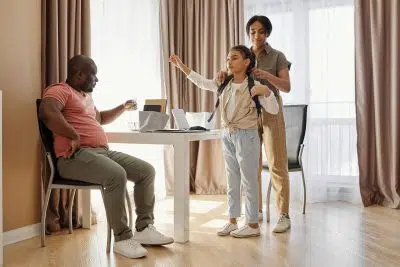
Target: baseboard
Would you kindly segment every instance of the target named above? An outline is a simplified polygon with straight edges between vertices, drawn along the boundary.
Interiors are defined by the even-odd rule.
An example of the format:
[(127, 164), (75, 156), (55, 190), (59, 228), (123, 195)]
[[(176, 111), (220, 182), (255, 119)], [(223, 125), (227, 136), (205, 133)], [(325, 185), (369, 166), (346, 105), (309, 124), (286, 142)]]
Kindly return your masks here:
[(41, 235), (40, 234), (40, 229), (41, 225), (42, 224), (38, 223), (36, 224), (30, 225), (20, 228), (8, 231), (3, 233), (3, 244), (4, 246), (15, 243)]

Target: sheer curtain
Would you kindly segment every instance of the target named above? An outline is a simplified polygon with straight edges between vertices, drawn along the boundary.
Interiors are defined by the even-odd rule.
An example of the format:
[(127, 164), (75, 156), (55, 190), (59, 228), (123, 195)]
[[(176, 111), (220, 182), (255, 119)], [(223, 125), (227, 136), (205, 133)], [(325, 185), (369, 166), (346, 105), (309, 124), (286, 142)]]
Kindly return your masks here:
[[(282, 51), (293, 64), (290, 72), (292, 85), (292, 91), (288, 94), (283, 94), (284, 104), (309, 104), (304, 156), (305, 173), (308, 192), (308, 201), (313, 202), (333, 201), (340, 200), (356, 203), (361, 203), (358, 182), (358, 168), (356, 148), (355, 94), (354, 43), (354, 0), (245, 0), (245, 21), (255, 14), (264, 15), (270, 18), (273, 28), (271, 35), (268, 40), (272, 47)], [(291, 198), (299, 200), (302, 196), (300, 173), (291, 173)], [(264, 179), (266, 185), (269, 179)], [(249, 46), (249, 39), (245, 36)]]
[[(159, 0), (91, 0), (92, 56), (98, 67), (98, 75), (99, 81), (93, 93), (93, 98), (99, 110), (113, 108), (129, 99), (136, 98), (138, 102), (140, 111), (142, 110), (145, 99), (154, 98), (161, 98), (162, 94), (161, 84), (159, 28)], [(117, 150), (138, 157), (151, 163), (156, 168), (156, 193), (157, 197), (165, 196), (163, 153), (163, 147), (155, 145), (144, 145), (110, 144), (111, 149)], [(126, 112), (113, 123), (105, 126), (105, 130), (128, 130), (128, 121), (138, 120), (138, 112)], [(133, 187), (129, 185), (128, 190), (132, 191)]]

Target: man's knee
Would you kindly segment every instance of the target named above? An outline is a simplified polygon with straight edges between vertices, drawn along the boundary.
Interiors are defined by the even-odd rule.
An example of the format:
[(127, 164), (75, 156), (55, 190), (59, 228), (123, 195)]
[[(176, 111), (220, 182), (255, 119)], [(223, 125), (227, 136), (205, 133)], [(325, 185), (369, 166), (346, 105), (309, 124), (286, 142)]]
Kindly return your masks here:
[(155, 178), (155, 174), (156, 172), (153, 166), (147, 162), (142, 160), (139, 160), (137, 164), (130, 166), (126, 169), (128, 179), (131, 180), (136, 183), (153, 183)]
[(155, 171), (154, 167), (150, 164), (144, 161), (143, 161), (142, 165), (139, 169), (135, 170), (136, 174), (138, 178), (139, 179), (135, 180), (135, 183), (142, 183), (149, 184), (154, 183), (155, 177)]
[(127, 182), (127, 174), (125, 170), (121, 167), (117, 168), (112, 168), (114, 169), (110, 170), (109, 177), (109, 185), (120, 186), (124, 186)]
[(149, 180), (154, 181), (156, 172), (154, 167), (150, 164), (146, 162), (145, 164), (144, 171), (144, 177)]

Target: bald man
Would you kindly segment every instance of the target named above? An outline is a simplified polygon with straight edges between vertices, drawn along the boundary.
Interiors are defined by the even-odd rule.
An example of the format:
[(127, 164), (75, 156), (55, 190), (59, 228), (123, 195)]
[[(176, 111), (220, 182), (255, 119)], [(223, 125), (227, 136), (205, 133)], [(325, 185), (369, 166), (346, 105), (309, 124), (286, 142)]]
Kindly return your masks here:
[[(120, 116), (124, 111), (136, 108), (136, 102), (129, 100), (111, 110), (99, 112), (94, 104), (90, 94), (98, 81), (96, 64), (90, 57), (79, 55), (69, 59), (66, 82), (51, 85), (45, 89), (39, 111), (39, 116), (53, 133), (54, 137), (54, 148), (57, 159), (57, 166), (61, 176), (68, 179), (100, 184), (105, 187), (104, 203), (108, 221), (114, 233), (114, 252), (130, 258), (139, 258), (147, 255), (147, 250), (141, 245), (166, 245), (174, 242), (172, 238), (168, 237), (157, 231), (153, 225), (154, 221), (153, 213), (155, 200), (154, 187), (155, 170), (149, 163), (129, 155), (109, 149), (106, 135), (101, 125), (110, 123)], [(135, 183), (134, 196), (137, 218), (135, 226), (136, 230), (134, 234), (128, 226), (124, 200), (127, 179)]]

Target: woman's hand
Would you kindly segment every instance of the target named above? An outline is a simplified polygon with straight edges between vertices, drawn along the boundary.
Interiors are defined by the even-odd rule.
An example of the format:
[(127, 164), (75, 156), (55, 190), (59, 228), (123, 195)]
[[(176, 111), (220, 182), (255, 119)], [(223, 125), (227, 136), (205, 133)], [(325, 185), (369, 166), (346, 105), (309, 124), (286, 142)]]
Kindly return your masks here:
[(257, 68), (253, 68), (252, 71), (253, 74), (256, 79), (264, 79), (264, 80), (268, 79), (267, 72)]
[(216, 77), (217, 82), (221, 84), (221, 82), (222, 84), (227, 77), (228, 75), (229, 74), (225, 71), (219, 71), (217, 74), (217, 79)]

